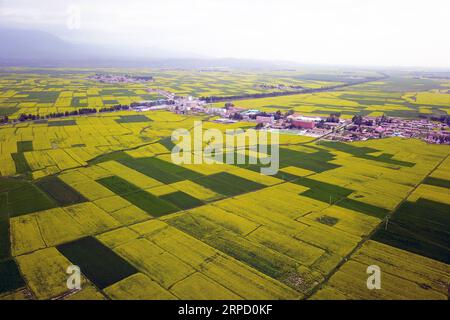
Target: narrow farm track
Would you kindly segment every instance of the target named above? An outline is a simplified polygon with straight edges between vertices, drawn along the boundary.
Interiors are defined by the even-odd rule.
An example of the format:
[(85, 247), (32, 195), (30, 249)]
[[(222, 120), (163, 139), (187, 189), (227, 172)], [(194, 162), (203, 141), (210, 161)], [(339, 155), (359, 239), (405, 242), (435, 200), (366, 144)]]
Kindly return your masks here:
[(385, 226), (389, 219), (404, 202), (406, 202), (409, 197), (435, 170), (445, 161), (450, 157), (450, 153), (447, 153), (447, 155), (433, 167), (433, 168), (421, 181), (416, 184), (414, 188), (410, 191), (402, 201), (398, 203), (396, 207), (387, 214), (383, 219), (367, 236), (363, 238), (353, 250), (339, 262), (337, 266), (328, 273), (326, 277), (324, 277), (323, 281), (314, 287), (307, 293), (305, 295), (304, 299), (307, 300), (312, 296), (326, 285), (330, 279), (346, 262), (350, 260), (353, 255), (369, 240), (370, 240), (375, 233), (381, 228)]

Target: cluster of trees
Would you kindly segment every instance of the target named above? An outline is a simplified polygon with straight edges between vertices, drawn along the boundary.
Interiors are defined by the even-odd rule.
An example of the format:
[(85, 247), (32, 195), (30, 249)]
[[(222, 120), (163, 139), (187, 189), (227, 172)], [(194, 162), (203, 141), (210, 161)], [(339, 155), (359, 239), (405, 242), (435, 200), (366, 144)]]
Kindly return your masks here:
[(373, 124), (373, 120), (365, 119), (360, 115), (356, 115), (352, 118), (352, 122), (356, 125), (360, 126), (361, 125), (372, 126)]
[(450, 115), (443, 115), (439, 116), (432, 116), (429, 118), (433, 121), (438, 121), (442, 123), (444, 123), (449, 126), (450, 126)]
[(281, 111), (279, 110), (275, 112), (273, 116), (274, 116), (274, 120), (278, 120), (282, 118), (283, 116)]
[(294, 114), (295, 113), (294, 110), (290, 109), (291, 110), (288, 110), (285, 114), (286, 117)]
[(161, 105), (167, 104), (165, 105), (171, 105), (175, 104), (175, 101), (170, 99), (159, 99), (161, 100), (157, 100), (145, 102), (139, 102), (141, 103), (136, 102), (132, 102), (130, 105), (130, 107), (146, 106), (149, 107)]
[(21, 122), (29, 120), (36, 120), (45, 119), (58, 118), (71, 116), (75, 116), (79, 115), (96, 113), (98, 111), (94, 108), (82, 108), (71, 111), (51, 113), (44, 116), (32, 114), (21, 114), (17, 120)]
[(326, 122), (335, 123), (339, 123), (340, 118), (341, 114), (339, 113), (334, 113), (330, 114), (326, 119)]
[(325, 126), (325, 122), (326, 121), (322, 120), (320, 121), (316, 124), (316, 128), (324, 128)]
[(152, 81), (154, 79), (153, 76), (129, 76), (129, 78), (141, 81)]
[(256, 119), (256, 116), (273, 116), (275, 121), (286, 117), (293, 114), (295, 112), (292, 110), (290, 110), (286, 112), (283, 114), (282, 111), (278, 110), (274, 113), (271, 113), (261, 112), (256, 115), (255, 116)]
[(264, 124), (263, 123), (259, 123), (255, 126), (255, 130), (259, 130), (263, 128), (264, 126)]
[(256, 114), (253, 114), (249, 115), (250, 120), (251, 119), (255, 119), (259, 116), (266, 117), (270, 117), (273, 115), (266, 112), (260, 112)]
[[(316, 125), (317, 128), (324, 128), (326, 127), (325, 122), (334, 123), (339, 123), (341, 114), (339, 113), (332, 113), (324, 120), (319, 121)], [(334, 131), (334, 128), (333, 129)]]
[[(352, 118), (352, 122), (356, 125), (362, 125), (371, 126), (375, 124), (375, 125), (379, 125), (383, 123), (390, 123), (392, 122), (392, 118), (390, 118), (384, 114), (382, 116), (375, 119), (375, 123), (373, 120), (365, 119), (360, 115), (356, 115)], [(450, 123), (450, 116), (449, 115), (448, 119)]]
[(240, 120), (244, 119), (243, 118), (242, 114), (238, 113), (234, 113), (231, 115), (231, 119), (240, 121)]
[(108, 107), (104, 107), (100, 109), (99, 110), (100, 114), (102, 112), (110, 112), (124, 110), (129, 110), (130, 108), (130, 106), (126, 105), (113, 105), (115, 106)]
[(383, 123), (391, 123), (392, 121), (392, 119), (388, 117), (384, 114), (382, 116), (376, 119), (376, 124), (379, 125)]
[(0, 123), (3, 124), (8, 123), (9, 121), (9, 117), (6, 115), (0, 118)]
[[(38, 114), (22, 114), (16, 119), (20, 122), (32, 120), (49, 119), (81, 115), (98, 113), (107, 112), (111, 112), (123, 110), (129, 110), (130, 106), (126, 105), (122, 105), (118, 104), (120, 105), (116, 105), (109, 107), (104, 107), (98, 110), (98, 112), (96, 108), (82, 108), (76, 109), (72, 111), (59, 112), (55, 112), (42, 116)], [(5, 116), (0, 119), (0, 123), (5, 124), (10, 122), (9, 116)]]
[[(143, 106), (141, 105), (150, 106), (154, 106), (166, 104), (173, 105), (175, 102), (172, 100), (158, 100), (142, 103), (133, 102), (129, 105), (122, 105), (120, 104), (109, 107), (100, 108), (97, 112), (97, 108), (79, 108), (72, 111), (60, 112), (56, 112), (48, 114), (44, 116), (37, 114), (21, 114), (17, 120), (21, 122), (25, 121), (34, 120), (46, 119), (57, 118), (81, 115), (88, 114), (118, 111), (123, 110), (128, 110), (132, 107)], [(6, 116), (0, 117), (0, 124), (5, 124), (10, 122), (9, 116), (4, 115)]]
[(26, 114), (21, 114), (18, 119), (18, 121), (23, 122), (23, 121), (32, 120), (45, 119), (45, 117), (41, 117), (40, 115)]

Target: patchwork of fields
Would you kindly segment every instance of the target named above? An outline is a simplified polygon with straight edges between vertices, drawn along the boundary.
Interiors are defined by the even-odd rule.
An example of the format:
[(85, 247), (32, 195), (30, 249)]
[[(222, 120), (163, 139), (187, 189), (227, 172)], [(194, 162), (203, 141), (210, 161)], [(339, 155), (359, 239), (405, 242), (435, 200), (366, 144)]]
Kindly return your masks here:
[[(245, 153), (246, 164), (233, 165), (224, 163), (175, 165), (171, 160), (172, 131), (179, 128), (193, 129), (194, 121), (203, 121), (203, 129), (251, 128), (255, 123), (217, 124), (206, 115), (186, 116), (163, 111), (135, 112), (114, 112), (8, 124), (0, 126), (0, 299), (446, 299), (450, 267), (450, 146), (432, 145), (419, 140), (394, 138), (348, 143), (317, 141), (310, 137), (286, 134), (280, 135), (280, 169), (275, 176), (260, 175), (261, 164), (248, 164), (255, 152), (228, 150), (231, 154)], [(156, 82), (108, 84), (86, 79), (100, 70), (42, 69), (15, 69), (0, 73), (0, 116), (6, 114), (13, 118), (23, 113), (43, 114), (68, 111), (84, 107), (95, 108), (161, 98), (147, 90), (150, 86), (183, 95), (208, 96), (214, 95), (227, 96), (268, 91), (254, 84), (294, 86), (316, 88), (343, 83), (349, 80), (332, 73), (313, 74), (306, 71), (232, 72), (218, 70), (186, 71), (150, 70)], [(449, 113), (450, 81), (403, 76), (348, 87), (338, 91), (233, 101), (239, 107), (266, 110), (292, 110), (305, 114), (327, 115), (337, 111), (347, 118), (357, 114), (415, 117), (428, 114), (443, 115)], [(382, 271), (382, 290), (367, 290), (367, 265), (378, 265)], [(66, 268), (77, 264), (82, 270), (82, 290), (68, 290)], [(102, 70), (106, 72), (125, 72), (121, 70)]]
[[(276, 97), (241, 100), (237, 100), (233, 102), (237, 107), (249, 109), (256, 109), (268, 112), (275, 112), (278, 110), (285, 112), (290, 110), (301, 114), (325, 117), (333, 113), (340, 113), (343, 118), (352, 118), (356, 113), (365, 116), (378, 117), (384, 114), (388, 116), (397, 117), (415, 118), (421, 116), (428, 116), (433, 115), (437, 116), (450, 114), (450, 98), (449, 89), (444, 86), (442, 90), (437, 89), (424, 92), (416, 92), (414, 87), (399, 88), (399, 91), (387, 92), (382, 90), (383, 85), (388, 84), (389, 80), (385, 82), (379, 82), (368, 84), (362, 84), (339, 90), (335, 90), (331, 92), (320, 92)], [(214, 107), (222, 107), (224, 103), (215, 103)]]
[[(175, 70), (141, 69), (137, 70), (107, 69), (90, 70), (84, 69), (27, 69), (13, 68), (0, 72), (0, 116), (8, 115), (13, 119), (22, 114), (46, 115), (52, 113), (64, 113), (87, 107), (99, 109), (119, 104), (128, 105), (133, 102), (159, 99), (164, 97), (147, 89), (161, 89), (180, 95), (190, 95), (198, 97), (223, 96), (233, 96), (304, 89), (315, 89), (344, 84), (366, 77), (380, 77), (378, 72), (327, 72), (321, 73), (295, 70), (265, 72), (229, 70)], [(407, 74), (393, 75), (382, 81), (373, 81), (328, 92), (234, 101), (237, 106), (245, 108), (257, 108), (264, 111), (291, 110), (305, 114), (327, 116), (331, 113), (339, 112), (345, 117), (351, 117), (356, 114), (379, 116), (385, 114), (389, 116), (412, 117), (435, 115), (447, 115), (450, 111), (450, 81), (443, 79), (417, 78)], [(141, 75), (152, 75), (155, 81), (146, 83), (102, 83), (89, 78), (97, 72), (115, 74), (131, 73)], [(223, 106), (223, 102), (215, 105)]]
[[(171, 143), (167, 138), (175, 127), (191, 128), (195, 119), (164, 112), (143, 113), (142, 122), (123, 121), (132, 114), (125, 112), (111, 115), (76, 117), (73, 122), (52, 126), (47, 123), (32, 123), (3, 127), (0, 131), (3, 162), (0, 184), (0, 268), (6, 276), (0, 286), (1, 298), (125, 299), (266, 299), (339, 298), (444, 298), (443, 285), (450, 274), (448, 256), (448, 205), (448, 147), (426, 144), (417, 140), (396, 139), (376, 140), (351, 144), (325, 143), (317, 144), (299, 136), (281, 136), (280, 170), (276, 176), (259, 175), (260, 165), (175, 165), (170, 160)], [(365, 263), (370, 259), (380, 260), (389, 272), (389, 277), (401, 284), (406, 283), (411, 290), (403, 294), (390, 287), (374, 296), (360, 290), (360, 283), (348, 284), (349, 276), (365, 285)], [(82, 291), (68, 292), (66, 268), (72, 264), (80, 266), (84, 277)], [(395, 273), (406, 259), (398, 259), (402, 255), (415, 262), (399, 275)], [(425, 205), (440, 207), (433, 216), (426, 214)], [(402, 214), (404, 206), (414, 206), (414, 216)], [(374, 232), (394, 210), (387, 227)], [(416, 237), (410, 241), (399, 241), (409, 232)]]
[[(206, 96), (228, 96), (290, 90), (288, 86), (313, 89), (344, 83), (346, 78), (340, 79), (340, 77), (311, 79), (304, 77), (304, 72), (247, 72), (239, 71), (227, 72), (208, 70), (201, 71), (183, 70), (172, 71), (166, 70), (141, 69), (137, 70), (109, 69), (88, 70), (82, 69), (30, 69), (12, 68), (0, 72), (0, 116), (8, 115), (12, 118), (16, 118), (21, 114), (38, 114), (42, 116), (52, 113), (63, 113), (86, 107), (99, 109), (119, 104), (128, 105), (133, 102), (165, 98), (154, 92), (150, 92), (148, 88), (165, 90), (179, 95)], [(150, 75), (154, 77), (154, 81), (145, 83), (109, 83), (99, 82), (89, 78), (97, 72), (101, 73), (122, 74), (129, 72), (140, 75)], [(287, 86), (286, 89), (270, 88), (260, 88), (262, 84)]]
[[(449, 179), (435, 178), (449, 172), (450, 159), (448, 155), (435, 170), (414, 189), (403, 203), (397, 207), (391, 219), (386, 220), (383, 224), (370, 238), (330, 279), (322, 288), (312, 295), (311, 299), (415, 299), (419, 296), (423, 299), (440, 299), (444, 300), (448, 298), (448, 291), (450, 266), (449, 226), (450, 222)], [(368, 265), (378, 265), (383, 272), (382, 283), (383, 290), (366, 290), (364, 272)]]

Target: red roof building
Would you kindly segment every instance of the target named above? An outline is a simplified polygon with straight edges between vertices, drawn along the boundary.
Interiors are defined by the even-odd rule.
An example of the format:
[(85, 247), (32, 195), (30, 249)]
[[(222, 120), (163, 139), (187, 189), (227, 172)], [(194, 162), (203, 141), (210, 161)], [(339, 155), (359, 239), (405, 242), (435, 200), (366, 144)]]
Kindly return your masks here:
[(256, 118), (256, 122), (259, 123), (272, 123), (274, 121), (274, 117), (272, 116), (257, 116)]
[(313, 129), (315, 126), (315, 122), (311, 121), (297, 120), (293, 120), (292, 123), (293, 126), (297, 128), (309, 129)]

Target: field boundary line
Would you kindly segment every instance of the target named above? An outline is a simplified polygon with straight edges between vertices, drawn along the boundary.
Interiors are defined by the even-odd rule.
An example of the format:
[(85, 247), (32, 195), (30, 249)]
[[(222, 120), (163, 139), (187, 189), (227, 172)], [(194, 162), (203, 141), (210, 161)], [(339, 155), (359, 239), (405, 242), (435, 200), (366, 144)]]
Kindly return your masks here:
[(393, 215), (402, 204), (406, 202), (409, 197), (435, 170), (439, 168), (441, 164), (449, 158), (450, 153), (446, 153), (448, 154), (440, 160), (425, 176), (423, 179), (418, 182), (415, 186), (396, 206), (396, 207), (386, 214), (386, 215), (375, 228), (354, 247), (351, 252), (344, 257), (324, 278), (321, 283), (312, 288), (310, 291), (305, 294), (304, 299), (307, 300), (325, 286), (334, 274), (336, 274), (343, 265), (350, 260), (353, 255), (369, 240), (370, 240), (375, 233), (383, 226), (384, 226), (389, 217), (392, 217)]

